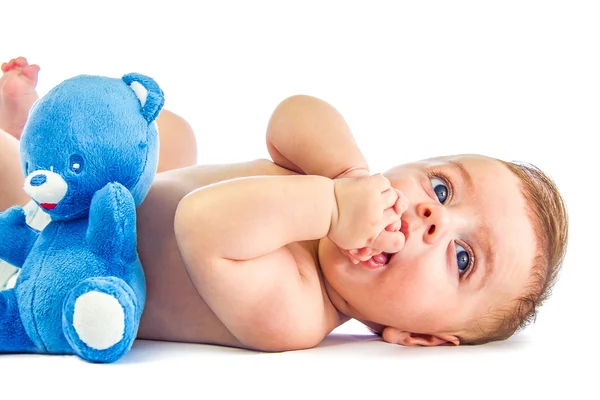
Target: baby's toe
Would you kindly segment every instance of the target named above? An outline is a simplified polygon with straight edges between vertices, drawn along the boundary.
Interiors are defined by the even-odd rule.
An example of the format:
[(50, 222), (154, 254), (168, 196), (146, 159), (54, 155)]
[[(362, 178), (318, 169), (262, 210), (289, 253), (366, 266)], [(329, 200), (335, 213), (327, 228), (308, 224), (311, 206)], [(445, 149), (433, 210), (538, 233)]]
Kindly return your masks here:
[(34, 65), (27, 65), (27, 66), (23, 68), (23, 75), (32, 80), (37, 81), (38, 74), (41, 68), (37, 65), (33, 64)]
[(3, 63), (2, 66), (2, 71), (4, 72), (8, 72), (12, 70), (17, 68), (21, 69), (27, 66), (29, 64), (28, 63), (25, 57), (19, 57), (11, 59), (8, 63)]
[(28, 65), (28, 63), (25, 57), (20, 56), (13, 60), (16, 67), (24, 67)]

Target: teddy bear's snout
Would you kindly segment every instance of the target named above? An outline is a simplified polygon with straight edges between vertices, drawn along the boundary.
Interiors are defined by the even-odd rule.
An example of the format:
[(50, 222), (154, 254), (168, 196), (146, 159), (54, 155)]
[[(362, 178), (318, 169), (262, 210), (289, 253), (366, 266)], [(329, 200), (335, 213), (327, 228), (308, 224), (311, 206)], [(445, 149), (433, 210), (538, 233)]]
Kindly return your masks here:
[(28, 175), (25, 181), (24, 190), (30, 196), (43, 208), (47, 210), (53, 209), (63, 199), (66, 194), (68, 189), (68, 185), (64, 179), (58, 174), (52, 171), (44, 170), (37, 170)]

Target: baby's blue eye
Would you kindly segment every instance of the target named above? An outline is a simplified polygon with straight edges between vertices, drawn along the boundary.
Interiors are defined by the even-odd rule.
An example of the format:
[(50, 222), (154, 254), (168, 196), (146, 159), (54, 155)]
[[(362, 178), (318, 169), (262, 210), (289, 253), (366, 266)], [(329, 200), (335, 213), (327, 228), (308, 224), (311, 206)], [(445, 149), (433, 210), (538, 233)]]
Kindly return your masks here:
[(459, 273), (462, 276), (469, 268), (471, 263), (469, 254), (464, 247), (461, 246), (455, 243), (457, 262)]
[(437, 178), (430, 178), (430, 181), (434, 191), (438, 199), (438, 200), (441, 204), (445, 204), (446, 201), (448, 197), (448, 189), (445, 182)]

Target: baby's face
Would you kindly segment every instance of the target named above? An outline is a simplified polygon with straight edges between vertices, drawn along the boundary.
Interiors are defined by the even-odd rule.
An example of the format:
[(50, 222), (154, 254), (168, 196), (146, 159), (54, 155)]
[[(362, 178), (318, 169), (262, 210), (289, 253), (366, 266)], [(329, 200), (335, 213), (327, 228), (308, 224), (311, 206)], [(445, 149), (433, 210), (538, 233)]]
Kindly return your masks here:
[(408, 198), (409, 207), (402, 217), (402, 230), (406, 236), (406, 243), (403, 249), (392, 257), (387, 265), (373, 269), (366, 262), (355, 265), (345, 258), (329, 240), (322, 241), (320, 251), (321, 265), (334, 301), (343, 311), (375, 328), (392, 327), (405, 332), (428, 334), (448, 334), (460, 336), (465, 330), (473, 328), (472, 321), (488, 314), (491, 308), (505, 307), (522, 292), (528, 280), (536, 249), (536, 241), (517, 178), (509, 169), (497, 160), (481, 156), (454, 156), (427, 160), (395, 167), (383, 174)]

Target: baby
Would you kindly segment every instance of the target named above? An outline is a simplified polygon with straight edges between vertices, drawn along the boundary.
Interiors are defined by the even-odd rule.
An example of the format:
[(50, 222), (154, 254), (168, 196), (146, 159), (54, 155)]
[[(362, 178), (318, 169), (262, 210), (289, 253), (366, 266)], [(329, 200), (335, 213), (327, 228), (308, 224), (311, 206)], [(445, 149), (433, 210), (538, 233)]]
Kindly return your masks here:
[[(391, 343), (406, 345), (477, 344), (507, 338), (532, 319), (539, 304), (547, 297), (561, 265), (567, 242), (567, 216), (561, 196), (552, 181), (536, 167), (475, 155), (441, 157), (398, 166), (382, 174), (372, 175), (342, 116), (330, 104), (309, 96), (294, 96), (283, 101), (274, 111), (267, 128), (267, 146), (273, 161), (261, 160), (229, 165), (192, 165), (160, 172), (138, 212), (138, 249), (147, 280), (147, 302), (137, 337), (148, 339), (205, 343), (272, 351), (310, 348), (320, 343), (332, 330), (354, 317)], [(18, 124), (16, 109), (28, 109), (27, 94), (34, 92), (36, 72), (23, 59), (7, 68), (0, 84), (0, 128), (13, 130), (12, 147), (2, 146), (2, 152), (17, 152)], [(27, 202), (15, 184), (23, 177), (6, 175), (18, 170), (18, 158), (3, 159), (0, 199), (7, 208), (8, 197)], [(177, 129), (158, 120), (161, 141), (170, 140), (173, 148), (181, 144)], [(12, 79), (21, 79), (22, 90), (9, 96), (2, 92)]]

